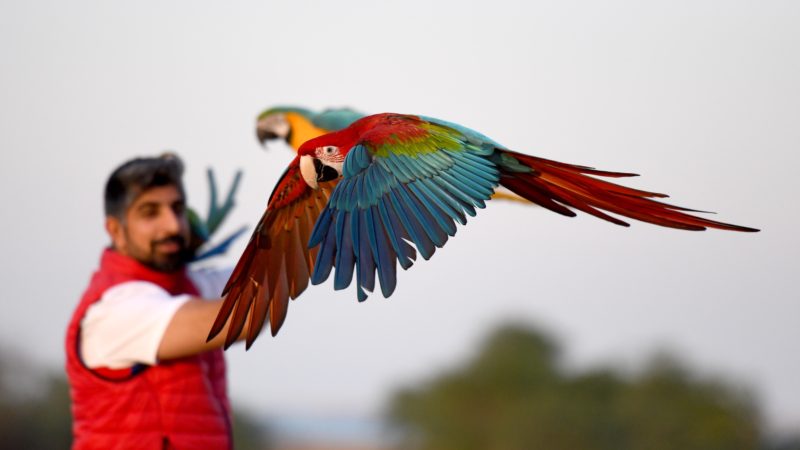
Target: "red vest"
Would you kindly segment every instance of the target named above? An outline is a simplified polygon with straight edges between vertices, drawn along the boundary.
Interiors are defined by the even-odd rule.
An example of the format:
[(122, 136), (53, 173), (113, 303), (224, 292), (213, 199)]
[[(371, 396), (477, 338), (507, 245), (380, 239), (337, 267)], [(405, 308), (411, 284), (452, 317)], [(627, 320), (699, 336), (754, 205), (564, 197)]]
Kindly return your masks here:
[(173, 295), (185, 293), (196, 295), (197, 291), (184, 271), (172, 274), (158, 272), (112, 250), (106, 250), (102, 256), (99, 270), (94, 275), (71, 319), (66, 336), (66, 367), (72, 401), (74, 449), (232, 449), (230, 405), (226, 393), (225, 364), (222, 350), (217, 350), (190, 357), (165, 361), (153, 366), (138, 366), (133, 369), (116, 370), (108, 369), (92, 370), (84, 365), (79, 355), (80, 323), (89, 307), (98, 300), (106, 290), (115, 285), (129, 281), (147, 281), (157, 284)]

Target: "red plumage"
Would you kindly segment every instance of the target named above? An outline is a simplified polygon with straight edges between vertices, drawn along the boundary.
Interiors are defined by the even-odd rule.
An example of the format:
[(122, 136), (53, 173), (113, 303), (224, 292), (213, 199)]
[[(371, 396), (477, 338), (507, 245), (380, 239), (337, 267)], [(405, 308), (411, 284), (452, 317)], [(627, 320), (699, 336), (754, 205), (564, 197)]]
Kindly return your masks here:
[(642, 221), (667, 227), (699, 231), (708, 228), (753, 232), (757, 229), (724, 223), (694, 216), (686, 213), (698, 211), (664, 203), (651, 199), (668, 197), (668, 195), (629, 188), (596, 178), (593, 176), (614, 177), (629, 177), (637, 174), (602, 171), (583, 166), (573, 165), (526, 155), (506, 150), (497, 150), (512, 156), (524, 165), (532, 169), (532, 172), (514, 172), (501, 170), (501, 184), (515, 193), (541, 206), (563, 215), (570, 216), (576, 215), (568, 206), (622, 226), (629, 226), (628, 223), (604, 213), (605, 211)]

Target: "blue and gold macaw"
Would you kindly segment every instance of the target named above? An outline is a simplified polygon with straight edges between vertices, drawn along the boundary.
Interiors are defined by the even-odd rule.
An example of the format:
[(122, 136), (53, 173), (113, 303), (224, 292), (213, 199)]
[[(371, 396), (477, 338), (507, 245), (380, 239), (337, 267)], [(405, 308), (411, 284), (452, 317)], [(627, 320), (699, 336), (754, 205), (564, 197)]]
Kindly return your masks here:
[(259, 142), (264, 146), (268, 140), (282, 139), (296, 151), (306, 141), (327, 133), (343, 129), (365, 115), (349, 108), (330, 108), (318, 113), (305, 108), (290, 106), (278, 106), (267, 109), (257, 117), (256, 132)]

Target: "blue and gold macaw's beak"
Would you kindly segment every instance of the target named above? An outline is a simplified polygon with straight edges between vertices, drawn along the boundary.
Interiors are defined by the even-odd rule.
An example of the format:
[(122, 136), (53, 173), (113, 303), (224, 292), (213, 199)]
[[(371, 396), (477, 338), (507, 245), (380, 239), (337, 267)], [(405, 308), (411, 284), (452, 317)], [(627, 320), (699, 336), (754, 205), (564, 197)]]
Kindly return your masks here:
[(291, 127), (284, 113), (273, 113), (261, 118), (257, 120), (256, 133), (259, 141), (264, 147), (268, 140), (281, 139), (285, 140), (288, 144), (291, 133)]

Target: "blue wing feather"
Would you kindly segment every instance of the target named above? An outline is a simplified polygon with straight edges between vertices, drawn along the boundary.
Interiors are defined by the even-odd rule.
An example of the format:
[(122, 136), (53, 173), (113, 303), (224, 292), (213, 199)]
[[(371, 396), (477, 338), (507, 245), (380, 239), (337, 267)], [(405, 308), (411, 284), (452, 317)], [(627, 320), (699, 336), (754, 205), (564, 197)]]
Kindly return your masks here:
[(357, 209), (360, 210), (366, 207), (370, 199), (367, 195), (364, 184), (365, 176), (361, 176), (357, 177), (354, 177), (354, 185), (353, 192), (355, 196), (354, 200), (356, 205)]
[(410, 191), (407, 185), (401, 185), (401, 188), (397, 190), (413, 214), (422, 225), (423, 229), (428, 237), (434, 244), (437, 247), (441, 248), (447, 240), (447, 235), (437, 226), (429, 208), (426, 208)]
[(439, 186), (444, 191), (448, 193), (454, 201), (457, 201), (467, 214), (474, 217), (476, 213), (473, 203), (470, 197), (441, 177), (437, 177), (437, 178), (430, 179)]
[(368, 167), (370, 166), (371, 160), (368, 154), (367, 148), (363, 145), (357, 145), (350, 150), (342, 168), (343, 176), (348, 178), (356, 175)]
[(386, 236), (377, 205), (365, 211), (369, 225), (368, 233), (370, 240), (370, 246), (377, 264), (378, 275), (383, 296), (388, 298), (393, 292), (396, 286), (396, 255), (392, 252), (392, 248), (386, 240)]
[(354, 251), (354, 244), (348, 235), (350, 234), (350, 222), (347, 217), (347, 213), (343, 211), (338, 212), (335, 224), (335, 231), (337, 251), (336, 259), (336, 270), (334, 278), (334, 289), (339, 290), (347, 288), (351, 284), (355, 264)]
[(399, 162), (402, 158), (401, 156), (392, 154), (385, 159), (388, 168), (387, 172), (393, 173), (398, 179), (400, 183), (405, 183), (409, 182), (414, 179), (413, 175), (405, 165)]
[(326, 230), (325, 238), (317, 255), (314, 268), (311, 279), (311, 283), (315, 285), (319, 284), (325, 281), (329, 276), (333, 266), (334, 257), (337, 249), (335, 239), (335, 233), (331, 232), (330, 225)]
[[(378, 204), (378, 210), (390, 241), (391, 245), (398, 257), (398, 261), (404, 270), (410, 267), (415, 259), (415, 254), (408, 252), (407, 249), (414, 250), (402, 238), (407, 234), (402, 224), (398, 222), (397, 215), (394, 211), (391, 205), (386, 198), (382, 198)], [(391, 215), (388, 210), (389, 208), (392, 208)]]
[(433, 254), (435, 250), (434, 246), (420, 225), (408, 206), (400, 200), (396, 190), (390, 190), (389, 195), (392, 205), (405, 229), (408, 232), (411, 239), (424, 259), (429, 259)]
[(485, 195), (474, 189), (470, 184), (461, 179), (456, 177), (449, 171), (443, 171), (439, 177), (444, 180), (449, 182), (460, 191), (467, 195), (467, 199), (474, 205), (480, 208), (484, 208), (486, 204), (482, 201)]
[(473, 156), (465, 153), (455, 155), (460, 164), (453, 167), (455, 169), (460, 169), (467, 171), (471, 174), (480, 178), (485, 182), (491, 182), (499, 176), (499, 171), (495, 168), (493, 164), (487, 164), (486, 160), (475, 161)]
[(448, 172), (464, 182), (464, 184), (468, 186), (479, 194), (477, 198), (490, 197), (493, 191), (493, 187), (484, 185), (485, 181), (471, 172), (460, 166), (455, 166), (448, 171)]
[(412, 184), (427, 192), (430, 197), (438, 200), (443, 210), (447, 212), (448, 215), (458, 221), (464, 226), (466, 223), (466, 218), (459, 203), (448, 195), (438, 186), (429, 179), (422, 179)]
[[(394, 152), (392, 145), (381, 147), (380, 157), (368, 144), (358, 144), (349, 151), (342, 168), (343, 175), (313, 230), (309, 245), (321, 245), (311, 282), (318, 284), (329, 276), (335, 261), (335, 289), (347, 288), (355, 274), (358, 299), (362, 302), (374, 290), (376, 273), (385, 297), (390, 296), (396, 287), (397, 263), (405, 270), (413, 265), (417, 252), (427, 260), (457, 232), (456, 222), (466, 224), (466, 215), (475, 216), (475, 207), (483, 208), (499, 183), (499, 172), (494, 162), (488, 157), (498, 144), (477, 132), (447, 122), (430, 119), (431, 123), (443, 127), (432, 131), (439, 140), (421, 141), (418, 152)], [(436, 149), (437, 142), (448, 148)]]
[(453, 218), (447, 210), (447, 206), (433, 194), (428, 191), (422, 183), (414, 182), (407, 185), (421, 202), (426, 205), (439, 226), (450, 236), (455, 235), (456, 229)]
[(360, 243), (359, 247), (358, 268), (360, 271), (361, 284), (366, 290), (370, 292), (374, 291), (376, 266), (372, 248), (368, 233), (368, 225), (366, 215), (366, 210), (361, 210), (353, 214), (353, 216), (358, 216), (359, 220), (359, 239)]
[[(333, 214), (333, 210), (329, 208), (324, 208), (317, 220), (313, 228), (309, 239), (308, 248), (312, 248), (320, 244), (323, 240), (330, 226)], [(330, 198), (333, 199), (333, 194)]]
[[(354, 209), (356, 200), (354, 193), (355, 183), (351, 182), (352, 183), (346, 183), (342, 188), (342, 192), (338, 200), (337, 209), (344, 210), (350, 210)], [(337, 188), (339, 187), (337, 184)]]

